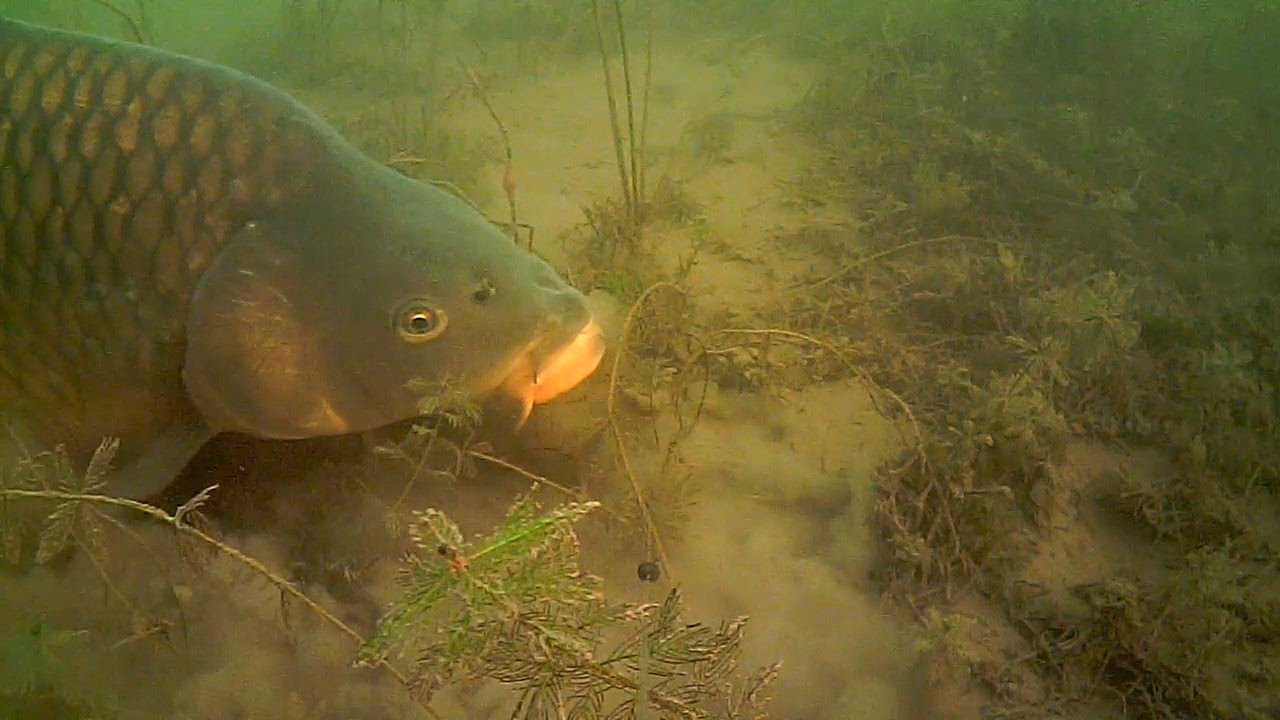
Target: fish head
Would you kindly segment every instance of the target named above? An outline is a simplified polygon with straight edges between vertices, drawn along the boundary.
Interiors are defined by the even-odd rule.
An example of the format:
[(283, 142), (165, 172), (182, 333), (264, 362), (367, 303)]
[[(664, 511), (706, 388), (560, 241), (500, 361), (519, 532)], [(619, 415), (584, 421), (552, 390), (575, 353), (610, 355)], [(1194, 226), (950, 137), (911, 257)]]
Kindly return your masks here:
[(449, 195), (430, 206), (435, 222), (412, 223), (413, 216), (400, 214), (402, 225), (394, 234), (400, 260), (374, 274), (378, 277), (365, 296), (375, 301), (368, 309), (366, 327), (374, 327), (374, 316), (388, 317), (395, 333), (369, 339), (380, 347), (379, 359), (361, 358), (349, 365), (353, 374), (361, 376), (371, 395), (387, 407), (403, 396), (407, 382), (422, 390), (464, 389), (472, 398), (498, 393), (518, 401), (522, 423), (534, 405), (546, 402), (579, 384), (595, 370), (604, 353), (604, 337), (581, 292), (568, 284), (546, 261), (526, 250), (459, 199)]
[(604, 338), (583, 297), (540, 258), (522, 248), (469, 205), (447, 193), (406, 179), (394, 181), (365, 207), (356, 202), (251, 223), (224, 249), (198, 286), (189, 320), (185, 382), (194, 404), (213, 427), (267, 437), (298, 438), (364, 431), (421, 415), (423, 393), (462, 391), (472, 399), (498, 393), (514, 397), (522, 408), (521, 423), (535, 404), (546, 402), (580, 383), (595, 370), (604, 352)]

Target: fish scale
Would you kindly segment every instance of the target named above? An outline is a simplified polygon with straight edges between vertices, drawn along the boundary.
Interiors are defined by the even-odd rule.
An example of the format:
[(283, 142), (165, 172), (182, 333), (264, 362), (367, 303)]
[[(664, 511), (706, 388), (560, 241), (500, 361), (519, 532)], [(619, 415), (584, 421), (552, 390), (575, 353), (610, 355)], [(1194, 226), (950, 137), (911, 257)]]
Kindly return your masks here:
[(305, 126), (280, 121), (282, 114), (269, 103), (249, 103), (237, 84), (218, 83), (219, 70), (193, 61), (182, 63), (141, 50), (113, 51), (114, 43), (51, 32), (0, 28), (0, 397), (10, 405), (23, 402), (46, 409), (42, 434), (74, 436), (88, 423), (110, 425), (110, 421), (85, 416), (96, 383), (133, 383), (141, 396), (171, 394), (173, 387), (153, 387), (156, 377), (176, 378), (163, 370), (179, 365), (182, 339), (181, 309), (189, 300), (198, 279), (236, 225), (279, 204), (314, 162), (303, 153)]
[(472, 206), (436, 187), (409, 178), (360, 152), (289, 95), (234, 70), (139, 45), (0, 20), (0, 416), (42, 448), (61, 442), (82, 462), (105, 436), (119, 437), (123, 467), (111, 480), (112, 491), (143, 498), (163, 487), (205, 441), (222, 431), (292, 439), (365, 431), (415, 417), (421, 410), (413, 386), (449, 388), (477, 398), (500, 392), (514, 399), (522, 417), (595, 371), (604, 343), (581, 293), (569, 286), (545, 262), (520, 248)]

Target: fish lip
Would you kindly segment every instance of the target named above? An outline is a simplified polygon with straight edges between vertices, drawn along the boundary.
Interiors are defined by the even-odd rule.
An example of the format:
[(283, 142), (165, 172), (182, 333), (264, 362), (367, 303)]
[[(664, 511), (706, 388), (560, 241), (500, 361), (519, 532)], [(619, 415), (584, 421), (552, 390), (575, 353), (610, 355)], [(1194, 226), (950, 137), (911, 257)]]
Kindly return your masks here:
[(596, 371), (606, 351), (606, 344), (603, 331), (593, 318), (588, 317), (575, 331), (559, 333), (532, 346), (523, 353), (503, 380), (500, 389), (520, 403), (522, 411), (515, 427), (520, 428), (530, 415), (534, 406), (545, 403), (578, 386)]
[(538, 358), (538, 362), (534, 369), (535, 403), (545, 402), (575, 387), (594, 373), (603, 357), (605, 350), (603, 331), (593, 318), (589, 318), (586, 322), (570, 340), (553, 351)]

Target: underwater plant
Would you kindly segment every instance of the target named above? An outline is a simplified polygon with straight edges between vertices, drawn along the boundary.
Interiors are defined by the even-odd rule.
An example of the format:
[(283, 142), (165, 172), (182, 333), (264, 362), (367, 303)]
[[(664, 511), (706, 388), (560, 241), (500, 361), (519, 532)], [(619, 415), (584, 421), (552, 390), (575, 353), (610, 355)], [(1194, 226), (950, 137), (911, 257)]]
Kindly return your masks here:
[[(796, 121), (826, 154), (824, 165), (796, 181), (797, 202), (844, 206), (857, 223), (811, 234), (833, 267), (796, 286), (793, 328), (848, 346), (866, 373), (907, 402), (921, 434), (912, 452), (882, 473), (879, 519), (888, 557), (882, 580), (927, 625), (948, 617), (956, 597), (974, 589), (1002, 614), (1021, 644), (990, 657), (963, 643), (945, 644), (954, 663), (987, 686), (1003, 717), (1040, 717), (1046, 709), (1116, 702), (1130, 718), (1260, 718), (1279, 712), (1280, 665), (1265, 659), (1276, 638), (1274, 592), (1255, 579), (1274, 573), (1276, 492), (1280, 485), (1280, 366), (1275, 361), (1280, 334), (1273, 303), (1279, 204), (1273, 192), (1276, 164), (1246, 159), (1276, 157), (1280, 147), (1258, 135), (1280, 86), (1255, 82), (1266, 35), (1280, 27), (1280, 14), (1248, 3), (1172, 8), (1140, 4), (992, 2), (852, 8), (854, 19), (830, 44), (829, 67), (814, 86)], [(1083, 511), (1102, 518), (1130, 540), (1126, 551), (1168, 560), (1164, 573), (1136, 573), (1116, 558), (1117, 567), (1059, 589), (1035, 572), (1062, 527)], [(1136, 447), (1163, 459), (1143, 472), (1082, 476), (1071, 455), (1102, 447), (1119, 456)], [(1225, 27), (1240, 31), (1228, 55), (1192, 68), (1184, 58), (1224, 41)]]
[[(736, 663), (747, 618), (738, 618), (716, 627), (684, 620), (679, 591), (672, 588), (661, 603), (637, 604), (607, 601), (599, 579), (579, 569), (579, 544), (573, 525), (599, 506), (596, 502), (570, 503), (545, 511), (534, 498), (536, 486), (512, 505), (504, 521), (486, 537), (471, 542), (445, 513), (430, 509), (417, 513), (405, 530), (413, 546), (400, 565), (401, 592), (367, 638), (278, 572), (203, 528), (198, 513), (217, 487), (208, 488), (171, 513), (148, 504), (100, 494), (116, 443), (105, 441), (86, 472), (74, 473), (64, 454), (56, 451), (23, 461), (0, 485), (0, 525), (5, 549), (19, 555), (31, 527), (15, 513), (21, 503), (52, 503), (52, 510), (43, 510), (34, 562), (42, 565), (69, 551), (86, 553), (99, 568), (110, 546), (102, 537), (107, 527), (125, 528), (109, 513), (120, 510), (164, 523), (175, 530), (175, 539), (231, 559), (262, 578), (357, 644), (359, 664), (382, 668), (396, 678), (429, 713), (435, 691), (457, 683), (490, 680), (510, 688), (517, 698), (515, 718), (561, 718), (566, 708), (582, 718), (616, 717), (618, 712), (681, 718), (760, 718), (767, 699), (766, 688), (778, 672), (776, 665), (742, 677)], [(82, 702), (60, 675), (51, 649), (81, 635), (78, 630), (35, 626), (0, 637), (0, 667), (10, 667), (0, 688), (0, 705), (16, 702), (20, 708)], [(656, 563), (646, 563), (638, 570), (642, 581), (653, 582), (661, 576)], [(106, 573), (102, 582), (131, 610), (135, 606)], [(130, 542), (142, 539), (126, 531)]]

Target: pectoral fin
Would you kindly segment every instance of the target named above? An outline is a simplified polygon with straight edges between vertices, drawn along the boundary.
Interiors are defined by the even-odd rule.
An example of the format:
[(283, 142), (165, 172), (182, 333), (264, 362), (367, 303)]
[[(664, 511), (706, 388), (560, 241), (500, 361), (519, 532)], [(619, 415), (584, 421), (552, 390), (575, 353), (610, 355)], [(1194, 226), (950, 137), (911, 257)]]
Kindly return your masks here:
[(176, 478), (200, 448), (217, 433), (193, 413), (184, 416), (166, 428), (137, 459), (113, 472), (108, 479), (108, 489), (112, 495), (137, 500), (146, 500), (158, 494)]
[(322, 327), (312, 320), (326, 290), (309, 277), (300, 256), (286, 239), (290, 229), (265, 222), (246, 225), (227, 245), (201, 279), (194, 294), (188, 323), (184, 381), (192, 401), (212, 426), (268, 438), (287, 439), (343, 434), (351, 429), (332, 401), (332, 370), (323, 344)]

